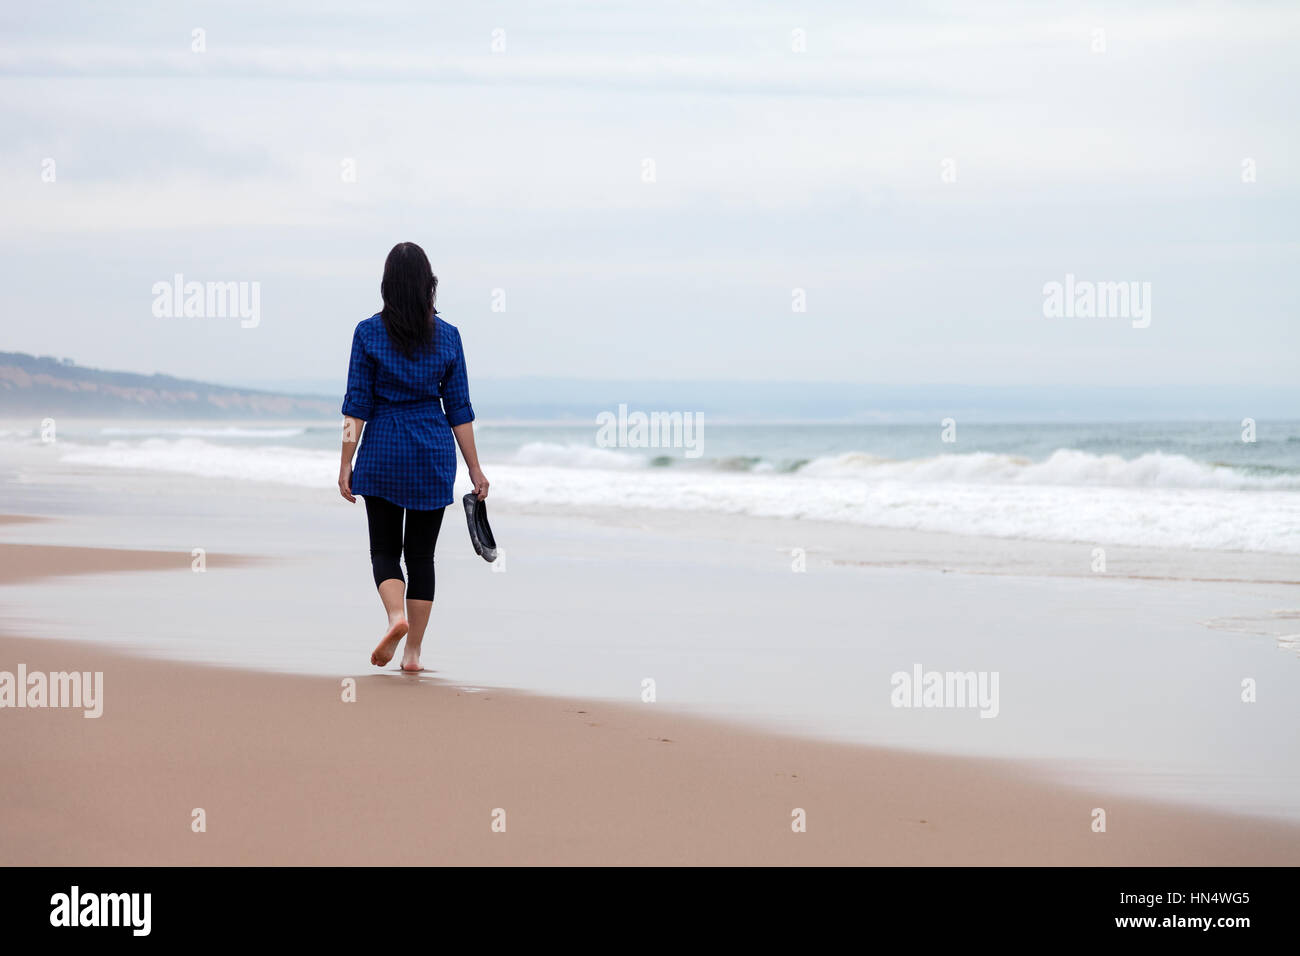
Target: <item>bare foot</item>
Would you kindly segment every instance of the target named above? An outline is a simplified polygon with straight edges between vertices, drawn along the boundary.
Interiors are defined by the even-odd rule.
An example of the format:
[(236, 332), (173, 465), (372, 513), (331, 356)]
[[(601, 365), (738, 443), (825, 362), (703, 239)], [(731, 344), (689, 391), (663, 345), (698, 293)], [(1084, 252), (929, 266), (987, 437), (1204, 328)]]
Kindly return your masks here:
[(390, 624), (389, 629), (374, 650), (370, 660), (373, 665), (382, 667), (392, 659), (400, 642), (406, 635), (410, 627), (404, 617)]
[(411, 648), (409, 640), (401, 664), (401, 669), (406, 672), (419, 672), (425, 670), (420, 664), (420, 652), (419, 648)]

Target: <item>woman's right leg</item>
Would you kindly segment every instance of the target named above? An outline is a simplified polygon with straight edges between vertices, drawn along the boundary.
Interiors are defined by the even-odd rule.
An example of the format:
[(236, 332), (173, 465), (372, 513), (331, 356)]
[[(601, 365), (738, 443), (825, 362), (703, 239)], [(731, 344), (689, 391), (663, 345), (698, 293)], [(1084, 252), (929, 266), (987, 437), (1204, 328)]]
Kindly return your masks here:
[(364, 500), (367, 512), (373, 577), (388, 617), (389, 628), (371, 655), (371, 663), (377, 666), (384, 666), (392, 659), (400, 642), (409, 629), (404, 609), (405, 583), (400, 565), (404, 510), (396, 504), (375, 496), (366, 496)]

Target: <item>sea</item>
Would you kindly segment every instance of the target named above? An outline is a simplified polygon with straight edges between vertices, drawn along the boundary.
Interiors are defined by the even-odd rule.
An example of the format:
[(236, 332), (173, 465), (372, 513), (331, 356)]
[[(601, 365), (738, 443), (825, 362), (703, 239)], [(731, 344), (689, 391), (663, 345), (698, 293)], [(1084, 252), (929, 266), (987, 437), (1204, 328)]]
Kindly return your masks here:
[[(498, 501), (534, 506), (665, 509), (831, 521), (856, 525), (1056, 541), (1082, 541), (1165, 548), (1300, 553), (1300, 421), (1239, 421), (986, 424), (936, 420), (932, 423), (730, 422), (697, 417), (688, 427), (645, 430), (610, 428), (593, 416), (589, 421), (525, 422), (478, 420), (476, 432), (481, 461)], [(337, 422), (250, 423), (58, 421), (54, 435), (61, 460), (90, 468), (133, 469), (329, 489), (337, 480), (340, 431)], [(0, 444), (49, 441), (41, 422), (10, 422), (0, 430)]]

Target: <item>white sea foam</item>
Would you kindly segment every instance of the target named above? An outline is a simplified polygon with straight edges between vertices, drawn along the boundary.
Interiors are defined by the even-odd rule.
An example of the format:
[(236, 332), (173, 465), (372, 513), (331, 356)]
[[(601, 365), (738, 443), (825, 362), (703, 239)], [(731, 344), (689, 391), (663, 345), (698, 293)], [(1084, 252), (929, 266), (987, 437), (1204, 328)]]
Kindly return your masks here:
[[(558, 467), (553, 460), (574, 461), (572, 449), (534, 442), (503, 461), (485, 461), (496, 496), (515, 503), (709, 511), (996, 536), (1182, 548), (1200, 548), (1300, 553), (1300, 495), (1291, 476), (1259, 477), (1154, 452), (1131, 460), (1062, 450), (1040, 463), (1008, 456), (976, 454), (898, 461), (851, 455), (817, 460), (795, 473), (635, 467), (636, 458), (604, 449), (587, 449), (587, 467)], [(100, 446), (65, 446), (64, 461), (86, 465), (133, 468), (239, 480), (267, 481), (329, 490), (335, 482), (338, 458), (335, 452), (270, 446), (230, 446), (189, 438), (114, 442)]]
[(337, 474), (337, 454), (331, 455), (323, 451), (275, 446), (236, 446), (216, 444), (199, 438), (188, 437), (177, 439), (151, 438), (140, 441), (111, 441), (105, 445), (91, 446), (64, 442), (63, 460), (71, 463), (119, 468), (128, 468), (238, 480), (263, 481), (311, 487), (333, 485)]
[(611, 469), (620, 470), (645, 466), (646, 460), (639, 456), (609, 449), (550, 442), (529, 442), (520, 447), (511, 460), (514, 464), (596, 469)]
[(699, 510), (981, 535), (1178, 548), (1197, 548), (1300, 553), (1300, 493), (1289, 491), (1243, 491), (1216, 489), (1057, 486), (948, 482), (866, 481), (789, 475), (647, 471), (602, 476), (570, 470), (496, 466), (492, 476), (495, 490), (517, 501), (623, 507)]
[(278, 439), (301, 436), (306, 430), (300, 427), (252, 427), (230, 426), (215, 427), (195, 426), (160, 426), (144, 427), (108, 426), (100, 429), (100, 434), (106, 437), (129, 437), (174, 436), (227, 439)]
[(879, 481), (990, 483), (997, 484), (1138, 487), (1300, 490), (1300, 475), (1255, 476), (1233, 467), (1204, 464), (1181, 455), (1151, 452), (1128, 460), (1114, 454), (1098, 455), (1062, 448), (1040, 463), (1020, 456), (988, 453), (951, 454), (899, 461), (858, 453), (851, 453), (812, 460), (800, 470), (801, 475)]

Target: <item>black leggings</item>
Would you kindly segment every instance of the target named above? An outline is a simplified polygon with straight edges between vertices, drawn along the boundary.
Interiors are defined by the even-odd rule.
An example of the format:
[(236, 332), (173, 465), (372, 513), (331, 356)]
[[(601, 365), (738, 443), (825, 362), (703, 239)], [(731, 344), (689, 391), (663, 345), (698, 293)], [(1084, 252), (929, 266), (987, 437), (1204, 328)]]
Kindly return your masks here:
[[(406, 593), (407, 599), (433, 601), (435, 592), (434, 552), (445, 509), (433, 511), (409, 510), (380, 497), (364, 496), (369, 529), (371, 563), (376, 586), (389, 579), (404, 580), (400, 560), (404, 550), (409, 583)], [(405, 537), (402, 531), (405, 514)]]

